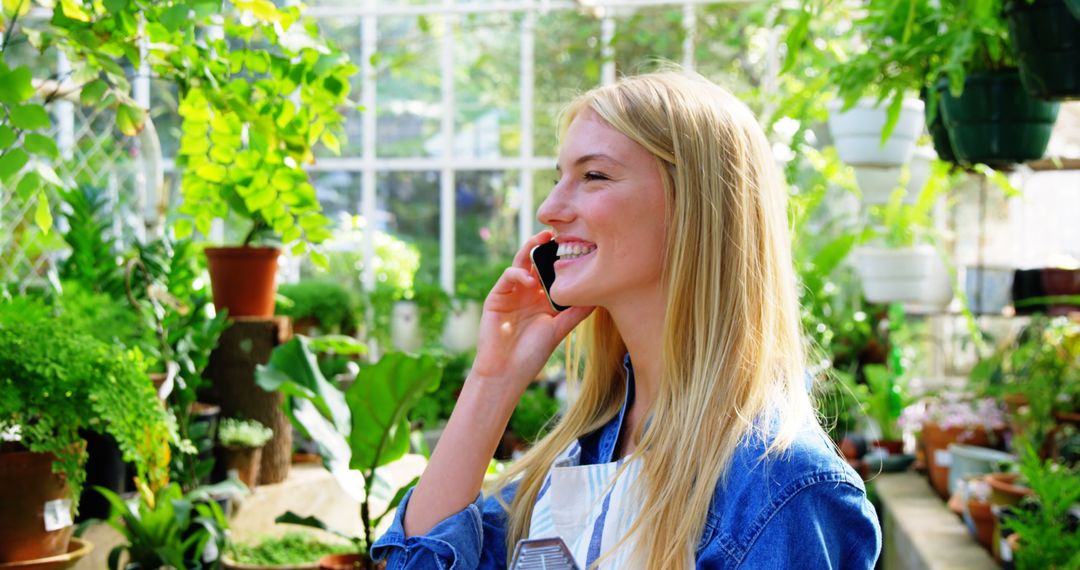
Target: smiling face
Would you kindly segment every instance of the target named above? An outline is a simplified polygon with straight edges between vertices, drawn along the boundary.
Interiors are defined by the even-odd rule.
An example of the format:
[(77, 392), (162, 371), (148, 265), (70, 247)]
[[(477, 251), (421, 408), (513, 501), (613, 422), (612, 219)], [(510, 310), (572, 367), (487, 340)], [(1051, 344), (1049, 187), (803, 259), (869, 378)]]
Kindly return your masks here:
[(611, 307), (617, 304), (663, 301), (662, 272), (666, 229), (664, 186), (656, 160), (646, 149), (605, 122), (587, 106), (573, 120), (566, 131), (558, 160), (559, 180), (538, 211), (538, 220), (552, 227), (560, 244), (560, 260), (555, 263), (556, 279), (550, 293), (557, 304)]

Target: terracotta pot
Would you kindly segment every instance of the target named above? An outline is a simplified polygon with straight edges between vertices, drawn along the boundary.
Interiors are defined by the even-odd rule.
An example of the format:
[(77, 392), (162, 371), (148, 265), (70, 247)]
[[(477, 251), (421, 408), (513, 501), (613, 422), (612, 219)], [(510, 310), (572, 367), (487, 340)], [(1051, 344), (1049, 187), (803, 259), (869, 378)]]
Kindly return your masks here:
[(231, 447), (221, 447), (221, 453), (226, 473), (231, 477), (235, 471), (235, 476), (249, 488), (253, 490), (257, 485), (260, 466), (262, 448), (253, 448)]
[(294, 334), (308, 336), (312, 336), (311, 332), (314, 330), (321, 330), (321, 324), (317, 318), (312, 316), (305, 316), (294, 320), (292, 326)]
[[(1047, 296), (1073, 296), (1080, 295), (1080, 270), (1053, 268), (1044, 268), (1041, 274), (1044, 291)], [(1053, 303), (1049, 306), (1048, 313), (1052, 315), (1066, 315), (1078, 309), (1075, 303)]]
[(23, 570), (65, 570), (73, 567), (84, 557), (93, 550), (93, 544), (84, 539), (71, 538), (67, 548), (66, 552), (52, 556), (22, 562), (0, 563), (0, 570), (11, 568)]
[[(55, 455), (20, 450), (0, 451), (0, 563), (27, 561), (62, 555), (67, 552), (74, 528), (71, 517), (71, 491), (64, 477), (51, 471)], [(53, 517), (46, 517), (46, 504), (62, 510), (64, 503), (59, 501), (67, 501), (67, 525)]]
[(1019, 475), (1012, 473), (993, 473), (987, 475), (985, 479), (991, 488), (991, 492), (990, 503), (997, 505), (1013, 506), (1018, 504), (1024, 497), (1034, 495), (1033, 491), (1029, 488), (1015, 485)]
[(884, 449), (888, 451), (890, 455), (899, 455), (903, 454), (903, 440), (876, 440), (872, 443), (872, 447)]
[(384, 569), (386, 566), (385, 562), (372, 562), (366, 556), (359, 554), (333, 554), (322, 557), (319, 562), (319, 570), (375, 570)]
[(961, 443), (983, 447), (990, 447), (990, 435), (984, 427), (967, 427), (961, 426), (942, 429), (937, 423), (929, 422), (923, 425), (922, 436), (925, 449), (925, 457), (929, 470), (929, 477), (931, 485), (942, 498), (947, 500), (950, 494), (949, 483), (949, 467), (951, 463), (951, 455), (948, 449), (950, 443)]
[(235, 561), (227, 555), (222, 555), (222, 566), (227, 570), (317, 570), (320, 568), (318, 562), (294, 564), (270, 565), (254, 564), (245, 564)]
[(975, 526), (975, 536), (980, 545), (984, 547), (987, 551), (992, 553), (993, 549), (993, 538), (994, 534), (995, 520), (991, 510), (991, 505), (989, 502), (976, 499), (969, 499), (967, 505), (967, 510)]
[(275, 248), (239, 247), (209, 248), (205, 250), (207, 255), (214, 303), (217, 310), (227, 309), (230, 317), (272, 317), (274, 312), (276, 285), (277, 259), (281, 251)]

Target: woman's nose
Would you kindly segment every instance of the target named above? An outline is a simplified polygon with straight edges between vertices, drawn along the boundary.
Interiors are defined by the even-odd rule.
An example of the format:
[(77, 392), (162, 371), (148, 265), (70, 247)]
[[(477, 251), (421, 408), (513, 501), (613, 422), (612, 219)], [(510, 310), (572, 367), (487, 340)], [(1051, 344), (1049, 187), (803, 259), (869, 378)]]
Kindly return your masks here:
[(573, 215), (566, 197), (562, 182), (555, 185), (551, 192), (545, 199), (537, 210), (537, 218), (541, 223), (552, 227), (556, 224), (569, 222), (573, 217)]

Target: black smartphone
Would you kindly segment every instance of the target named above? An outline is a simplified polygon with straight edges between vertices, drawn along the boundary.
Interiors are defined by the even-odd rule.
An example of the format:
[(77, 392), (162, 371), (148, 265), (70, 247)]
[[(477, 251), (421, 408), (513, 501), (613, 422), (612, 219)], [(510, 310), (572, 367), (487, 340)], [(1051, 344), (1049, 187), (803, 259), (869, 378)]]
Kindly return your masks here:
[(536, 269), (546, 296), (551, 306), (555, 311), (560, 312), (566, 310), (568, 307), (557, 304), (551, 299), (550, 289), (555, 280), (554, 264), (558, 259), (558, 244), (553, 240), (535, 247), (531, 250), (530, 255), (533, 264)]

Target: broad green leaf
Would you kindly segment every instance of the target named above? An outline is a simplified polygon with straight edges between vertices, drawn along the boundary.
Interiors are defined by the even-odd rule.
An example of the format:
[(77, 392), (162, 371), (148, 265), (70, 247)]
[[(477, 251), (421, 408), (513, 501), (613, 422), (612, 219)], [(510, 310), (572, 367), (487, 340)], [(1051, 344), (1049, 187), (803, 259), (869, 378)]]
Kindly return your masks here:
[(30, 153), (55, 159), (59, 156), (59, 150), (55, 142), (52, 138), (36, 133), (29, 133), (24, 136), (24, 148)]
[(322, 136), (322, 143), (336, 155), (341, 155), (340, 143), (337, 137), (329, 131), (325, 131)]
[(208, 162), (199, 166), (196, 170), (196, 174), (205, 180), (210, 182), (219, 183), (223, 181), (227, 173), (226, 169), (222, 166), (218, 164)]
[(63, 187), (64, 185), (52, 166), (39, 161), (35, 165), (35, 170), (41, 177), (43, 181), (57, 187)]
[(46, 128), (50, 126), (50, 122), (49, 117), (44, 107), (39, 104), (25, 104), (11, 107), (9, 116), (11, 125), (19, 129), (26, 130), (36, 130)]
[(306, 398), (311, 400), (321, 414), (331, 421), (341, 433), (348, 433), (349, 425), (349, 412), (345, 398), (338, 389), (323, 376), (314, 353), (308, 347), (309, 342), (305, 337), (297, 336), (274, 350), (268, 363), (257, 368), (256, 381), (264, 390), (282, 390), (297, 396), (307, 394)]
[(352, 455), (350, 466), (354, 469), (369, 471), (398, 459), (408, 451), (409, 424), (407, 414), (420, 398), (426, 393), (437, 388), (442, 375), (442, 368), (436, 359), (429, 355), (414, 356), (398, 352), (389, 352), (375, 365), (362, 369), (344, 396), (352, 413), (352, 427), (349, 438)]
[(8, 148), (16, 139), (16, 134), (11, 128), (5, 125), (0, 125), (0, 150)]
[(61, 0), (61, 6), (63, 13), (66, 17), (77, 21), (89, 23), (91, 20), (91, 15), (84, 8), (79, 0)]
[(39, 192), (37, 200), (37, 205), (34, 218), (36, 224), (44, 233), (48, 233), (52, 227), (53, 221), (47, 197), (44, 192)]
[(91, 107), (96, 107), (101, 101), (102, 97), (109, 86), (104, 80), (97, 79), (82, 86), (80, 93), (80, 101), (84, 106)]
[(40, 189), (42, 180), (40, 175), (36, 172), (31, 170), (22, 177), (16, 187), (16, 195), (23, 201), (28, 200), (34, 193)]
[[(16, 104), (25, 101), (33, 96), (34, 90), (32, 83), (32, 71), (25, 65), (5, 73), (0, 71), (0, 102), (11, 104)], [(28, 5), (31, 0), (24, 0)]]
[(252, 188), (252, 192), (245, 198), (245, 204), (249, 211), (258, 211), (270, 205), (276, 199), (277, 193), (271, 188), (263, 187)]
[(145, 117), (145, 111), (141, 108), (135, 105), (130, 105), (122, 104), (117, 109), (116, 117), (117, 119), (117, 125), (124, 134), (128, 136), (135, 136), (141, 131), (144, 125)]
[(164, 11), (161, 15), (160, 21), (168, 31), (176, 31), (183, 25), (188, 18), (189, 10), (187, 3), (182, 2), (178, 2)]
[(309, 252), (309, 256), (313, 264), (318, 268), (325, 270), (329, 269), (329, 260), (325, 254), (316, 250), (312, 250)]
[(276, 22), (281, 18), (281, 14), (272, 2), (268, 0), (235, 0), (234, 5), (241, 10), (248, 10), (258, 19), (265, 22)]
[(354, 338), (346, 335), (323, 335), (325, 336), (315, 337), (308, 339), (310, 349), (317, 352), (327, 352), (332, 351), (337, 354), (342, 355), (362, 355), (367, 353), (367, 346), (359, 342)]
[(21, 148), (14, 148), (0, 155), (0, 181), (8, 181), (24, 167), (29, 158), (26, 152)]
[(130, 0), (104, 0), (103, 5), (110, 13), (114, 13), (122, 11), (130, 4)]

